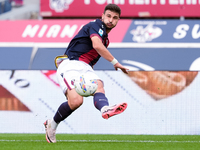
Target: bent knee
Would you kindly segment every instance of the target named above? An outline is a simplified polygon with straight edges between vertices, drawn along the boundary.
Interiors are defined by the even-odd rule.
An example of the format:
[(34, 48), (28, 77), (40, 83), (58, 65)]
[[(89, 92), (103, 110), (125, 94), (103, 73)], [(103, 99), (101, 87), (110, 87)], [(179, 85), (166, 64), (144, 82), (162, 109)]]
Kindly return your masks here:
[(83, 103), (83, 97), (77, 94), (72, 95), (74, 96), (70, 96), (66, 97), (68, 98), (68, 103), (71, 109), (74, 110), (81, 106)]
[(95, 93), (105, 93), (103, 81), (99, 80), (98, 81), (98, 87)]
[(83, 104), (83, 100), (78, 98), (75, 99), (70, 102), (71, 107), (75, 109), (79, 107)]

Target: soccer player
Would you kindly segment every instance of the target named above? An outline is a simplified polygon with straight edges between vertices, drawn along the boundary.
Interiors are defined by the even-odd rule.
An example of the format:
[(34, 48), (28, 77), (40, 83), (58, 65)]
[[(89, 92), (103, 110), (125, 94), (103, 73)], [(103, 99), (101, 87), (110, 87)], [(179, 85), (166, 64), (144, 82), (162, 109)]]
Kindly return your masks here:
[(82, 105), (83, 101), (83, 97), (76, 93), (72, 80), (74, 76), (80, 73), (89, 72), (92, 78), (93, 79), (97, 79), (98, 83), (98, 87), (93, 97), (95, 107), (100, 111), (103, 118), (106, 119), (115, 115), (122, 113), (127, 107), (127, 103), (125, 102), (111, 106), (109, 106), (108, 99), (106, 98), (104, 89), (103, 82), (94, 72), (93, 67), (99, 59), (101, 57), (112, 63), (115, 69), (121, 69), (124, 73), (128, 74), (128, 69), (121, 65), (108, 50), (107, 47), (109, 43), (108, 37), (108, 33), (116, 26), (120, 18), (121, 10), (117, 5), (113, 4), (108, 4), (105, 8), (103, 13), (101, 19), (97, 19), (83, 26), (76, 36), (72, 39), (68, 46), (64, 55), (55, 58), (57, 68), (57, 77), (61, 88), (66, 96), (67, 101), (61, 104), (58, 109), (54, 116), (51, 120), (46, 120), (44, 123), (46, 131), (46, 138), (47, 142), (52, 143), (56, 143), (56, 129), (59, 123), (65, 119), (74, 111)]

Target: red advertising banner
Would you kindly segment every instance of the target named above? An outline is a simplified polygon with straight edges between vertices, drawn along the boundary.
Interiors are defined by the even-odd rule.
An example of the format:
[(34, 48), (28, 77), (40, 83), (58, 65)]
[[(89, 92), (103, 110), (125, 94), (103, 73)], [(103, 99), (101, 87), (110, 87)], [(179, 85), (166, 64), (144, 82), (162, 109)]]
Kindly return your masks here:
[(122, 17), (178, 17), (182, 16), (187, 17), (199, 17), (200, 11), (199, 6), (200, 8), (200, 1), (198, 0), (80, 0), (82, 1), (74, 0), (41, 0), (41, 9), (40, 11), (42, 16), (47, 17), (54, 16), (61, 17), (99, 17), (103, 11), (104, 7), (109, 3), (114, 3), (118, 5), (122, 10), (121, 18)]
[[(68, 43), (76, 34), (83, 25), (88, 23), (93, 20), (86, 19), (80, 20), (82, 19), (77, 19), (75, 20), (42, 20), (40, 21), (36, 20), (32, 20), (10, 21), (0, 21), (0, 42), (34, 42), (41, 43), (39, 42), (52, 43), (57, 43), (55, 42), (64, 43)], [(121, 42), (126, 33), (126, 32), (132, 21), (133, 20), (120, 20), (117, 26), (109, 35), (109, 39), (113, 42)], [(5, 30), (8, 29), (10, 30)]]

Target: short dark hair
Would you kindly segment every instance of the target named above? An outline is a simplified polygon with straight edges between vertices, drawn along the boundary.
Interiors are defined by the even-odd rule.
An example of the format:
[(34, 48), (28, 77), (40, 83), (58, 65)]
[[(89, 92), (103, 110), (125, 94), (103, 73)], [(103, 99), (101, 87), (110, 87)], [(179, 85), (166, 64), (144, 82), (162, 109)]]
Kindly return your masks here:
[(104, 10), (104, 15), (107, 9), (108, 10), (115, 12), (119, 14), (119, 17), (121, 15), (121, 11), (120, 7), (115, 4), (110, 4), (106, 5), (106, 6)]

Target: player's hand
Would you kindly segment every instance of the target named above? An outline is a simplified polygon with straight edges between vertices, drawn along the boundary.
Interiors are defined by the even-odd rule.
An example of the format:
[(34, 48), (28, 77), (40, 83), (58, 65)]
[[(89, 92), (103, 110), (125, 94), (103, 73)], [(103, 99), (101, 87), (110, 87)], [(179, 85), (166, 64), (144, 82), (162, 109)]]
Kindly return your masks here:
[(122, 70), (124, 73), (128, 74), (128, 70), (130, 69), (126, 68), (118, 62), (118, 64), (117, 62), (114, 66), (115, 70), (118, 70), (118, 68)]

